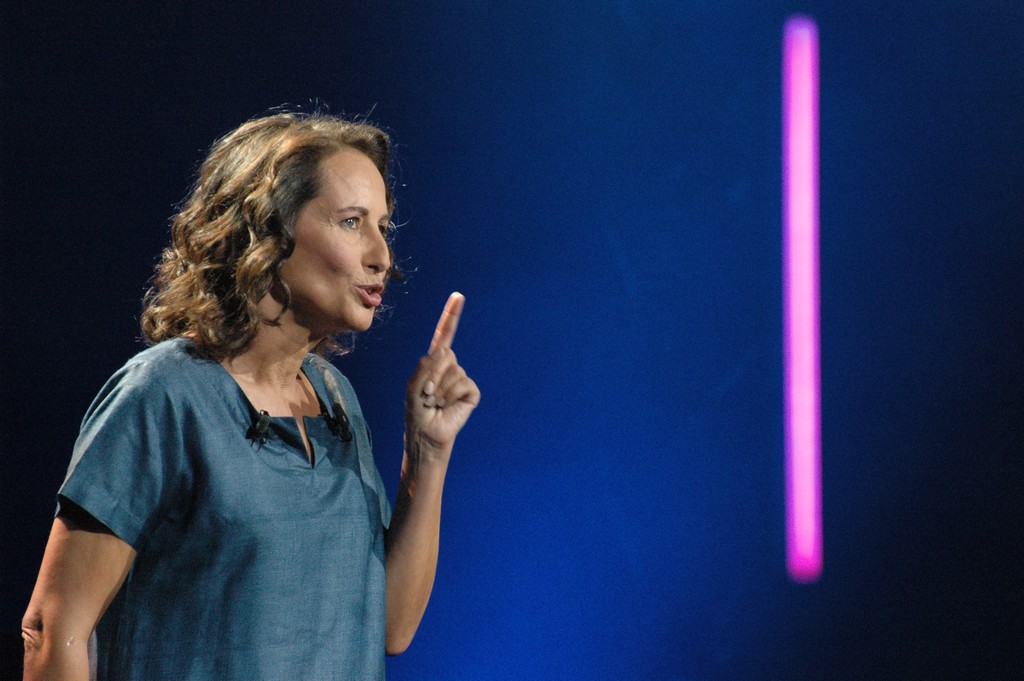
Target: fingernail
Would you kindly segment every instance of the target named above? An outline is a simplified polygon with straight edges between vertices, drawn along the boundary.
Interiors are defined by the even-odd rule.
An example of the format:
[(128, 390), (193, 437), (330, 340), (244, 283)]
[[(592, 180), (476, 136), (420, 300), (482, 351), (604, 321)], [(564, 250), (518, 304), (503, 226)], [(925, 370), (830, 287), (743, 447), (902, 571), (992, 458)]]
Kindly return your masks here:
[(433, 381), (429, 380), (423, 385), (423, 390), (424, 394), (428, 395), (432, 395), (435, 389), (435, 385)]
[(446, 402), (443, 398), (439, 398), (437, 401), (437, 407), (442, 408), (444, 407)]

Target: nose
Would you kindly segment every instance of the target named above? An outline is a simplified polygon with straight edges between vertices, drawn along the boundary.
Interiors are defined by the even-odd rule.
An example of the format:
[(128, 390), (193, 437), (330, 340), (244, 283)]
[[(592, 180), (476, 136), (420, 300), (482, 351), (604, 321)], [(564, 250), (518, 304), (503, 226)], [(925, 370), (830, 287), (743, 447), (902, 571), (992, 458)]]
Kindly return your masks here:
[(391, 253), (387, 243), (383, 235), (377, 228), (371, 230), (371, 235), (366, 244), (366, 248), (364, 254), (364, 267), (376, 274), (384, 272), (391, 266)]

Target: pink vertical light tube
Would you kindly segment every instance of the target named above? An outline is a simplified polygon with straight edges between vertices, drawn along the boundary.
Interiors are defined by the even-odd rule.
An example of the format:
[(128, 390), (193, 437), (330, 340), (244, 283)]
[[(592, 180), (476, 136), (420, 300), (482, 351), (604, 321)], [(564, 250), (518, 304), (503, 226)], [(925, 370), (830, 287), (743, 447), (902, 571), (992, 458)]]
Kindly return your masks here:
[(792, 580), (799, 582), (815, 582), (822, 571), (821, 437), (820, 396), (818, 141), (818, 35), (815, 23), (808, 17), (796, 16), (788, 19), (784, 29), (783, 54), (783, 224), (785, 439), (787, 550), (787, 567)]

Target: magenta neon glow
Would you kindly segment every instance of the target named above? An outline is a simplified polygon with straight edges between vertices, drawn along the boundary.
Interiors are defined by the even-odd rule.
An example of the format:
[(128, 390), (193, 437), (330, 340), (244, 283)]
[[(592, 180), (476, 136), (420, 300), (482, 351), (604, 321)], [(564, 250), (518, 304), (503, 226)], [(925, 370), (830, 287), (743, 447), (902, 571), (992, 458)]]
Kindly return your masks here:
[(799, 582), (817, 581), (823, 565), (822, 541), (819, 289), (818, 122), (818, 31), (813, 19), (796, 15), (786, 21), (783, 42), (783, 194), (785, 434), (787, 544), (787, 567), (792, 580)]

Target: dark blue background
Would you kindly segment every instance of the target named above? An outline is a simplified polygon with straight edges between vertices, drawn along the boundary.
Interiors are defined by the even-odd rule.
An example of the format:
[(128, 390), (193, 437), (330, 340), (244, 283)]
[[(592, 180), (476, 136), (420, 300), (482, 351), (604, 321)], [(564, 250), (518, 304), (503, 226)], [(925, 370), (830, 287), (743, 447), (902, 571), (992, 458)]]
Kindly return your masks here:
[[(390, 679), (877, 679), (1014, 678), (1024, 671), (1024, 503), (1024, 278), (1024, 4), (1018, 2), (619, 2), (168, 3), (163, 10), (136, 3), (2, 4), (2, 143), (2, 380), (0, 508), (3, 517), (0, 628), (14, 647), (80, 418), (103, 381), (137, 349), (139, 301), (167, 235), (167, 223), (211, 141), (246, 119), (279, 104), (365, 115), (389, 127), (396, 141), (401, 255), (411, 280), (388, 294), (394, 311), (338, 363), (352, 377), (374, 429), (378, 463), (393, 496), (401, 458), (401, 392), (449, 291), (462, 290), (469, 300), (455, 348), (484, 391), (483, 403), (460, 439), (446, 489), (440, 570), (429, 610), (411, 650), (388, 663)], [(821, 32), (821, 173), (825, 572), (816, 586), (791, 585), (784, 570), (780, 286), (780, 47), (782, 22), (794, 10), (813, 13)]]

